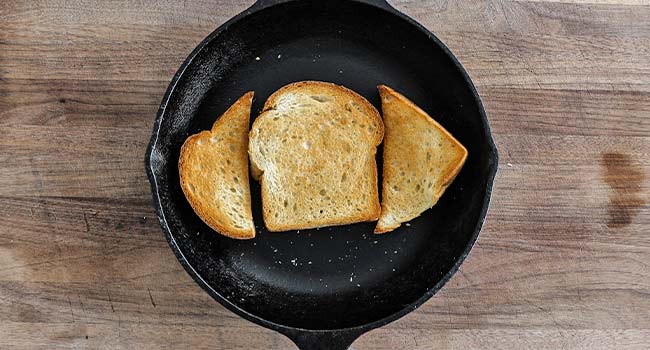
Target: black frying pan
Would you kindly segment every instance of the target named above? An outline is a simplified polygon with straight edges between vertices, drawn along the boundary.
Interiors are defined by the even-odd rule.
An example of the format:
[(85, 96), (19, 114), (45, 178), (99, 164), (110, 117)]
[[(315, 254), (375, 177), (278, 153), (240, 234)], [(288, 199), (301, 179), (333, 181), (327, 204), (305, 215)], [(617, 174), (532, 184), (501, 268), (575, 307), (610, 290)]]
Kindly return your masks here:
[[(188, 273), (216, 300), (232, 311), (253, 322), (285, 334), (302, 349), (345, 349), (363, 333), (392, 321), (415, 309), (433, 295), (459, 267), (476, 240), (486, 213), (497, 165), (497, 153), (479, 97), (465, 71), (447, 48), (431, 33), (381, 0), (365, 1), (259, 1), (214, 31), (191, 53), (174, 77), (166, 93), (157, 116), (146, 158), (146, 169), (151, 182), (155, 206), (164, 232), (175, 254)], [(205, 225), (195, 214), (185, 199), (180, 187), (177, 166), (181, 145), (190, 134), (209, 129), (217, 116), (246, 91), (255, 90), (252, 118), (256, 117), (265, 99), (280, 86), (300, 80), (319, 80), (337, 83), (357, 91), (379, 108), (377, 84), (386, 84), (403, 93), (432, 115), (467, 147), (469, 156), (463, 169), (435, 207), (396, 231), (383, 235), (373, 235), (374, 222), (296, 232), (268, 233), (263, 224), (258, 183), (252, 182), (254, 220), (258, 226), (255, 240), (240, 241), (222, 237)]]

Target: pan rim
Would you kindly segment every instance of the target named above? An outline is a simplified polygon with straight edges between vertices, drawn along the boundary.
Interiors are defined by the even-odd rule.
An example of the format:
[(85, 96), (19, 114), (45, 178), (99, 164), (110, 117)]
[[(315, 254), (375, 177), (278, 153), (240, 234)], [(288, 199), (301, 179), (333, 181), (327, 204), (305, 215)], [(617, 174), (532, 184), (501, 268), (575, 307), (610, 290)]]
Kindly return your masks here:
[(289, 336), (296, 332), (319, 333), (317, 334), (342, 332), (362, 334), (368, 331), (385, 325), (402, 317), (421, 306), (441, 289), (458, 270), (471, 251), (477, 240), (488, 212), (494, 180), (498, 169), (498, 152), (492, 135), (487, 116), (480, 97), (466, 70), (444, 43), (425, 27), (413, 19), (388, 5), (383, 5), (361, 0), (347, 0), (351, 2), (363, 4), (381, 10), (406, 22), (424, 34), (437, 47), (443, 51), (463, 77), (464, 81), (475, 100), (482, 125), (487, 136), (487, 144), (489, 159), (487, 182), (485, 190), (482, 196), (482, 208), (470, 239), (460, 256), (456, 260), (450, 269), (444, 274), (440, 280), (415, 301), (400, 310), (380, 319), (360, 325), (350, 327), (331, 329), (312, 329), (289, 326), (271, 321), (256, 315), (242, 308), (231, 302), (210, 286), (193, 267), (180, 249), (170, 228), (162, 208), (162, 203), (159, 192), (159, 187), (152, 162), (157, 143), (162, 121), (166, 114), (168, 105), (179, 81), (201, 51), (209, 44), (232, 25), (245, 17), (273, 6), (297, 1), (296, 0), (270, 2), (261, 6), (257, 3), (228, 20), (213, 31), (200, 42), (191, 52), (176, 72), (167, 88), (156, 116), (150, 141), (146, 149), (145, 162), (146, 171), (151, 187), (155, 210), (166, 238), (177, 259), (194, 281), (214, 299), (229, 310), (250, 321)]

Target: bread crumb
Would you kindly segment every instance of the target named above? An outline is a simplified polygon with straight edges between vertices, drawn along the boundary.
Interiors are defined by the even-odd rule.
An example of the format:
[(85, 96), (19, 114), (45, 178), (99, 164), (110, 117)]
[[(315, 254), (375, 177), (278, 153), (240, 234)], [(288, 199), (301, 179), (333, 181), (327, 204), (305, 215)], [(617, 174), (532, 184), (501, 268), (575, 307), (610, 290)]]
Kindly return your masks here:
[(255, 58), (256, 61), (260, 61), (260, 57), (258, 56), (256, 57)]
[(507, 163), (508, 168), (509, 167), (513, 167), (514, 166), (510, 163)]
[(280, 54), (278, 54), (277, 58), (280, 59), (281, 59), (282, 55)]
[(410, 223), (406, 223), (405, 225), (410, 227), (412, 225)]

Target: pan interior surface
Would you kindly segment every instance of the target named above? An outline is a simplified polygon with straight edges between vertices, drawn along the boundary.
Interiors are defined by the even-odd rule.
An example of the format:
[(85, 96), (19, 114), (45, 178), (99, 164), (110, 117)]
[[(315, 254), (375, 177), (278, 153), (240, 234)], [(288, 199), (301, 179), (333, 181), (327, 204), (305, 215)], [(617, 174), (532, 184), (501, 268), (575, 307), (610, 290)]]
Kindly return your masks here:
[[(221, 296), (237, 308), (262, 319), (286, 326), (309, 329), (337, 329), (358, 326), (386, 318), (414, 303), (439, 283), (474, 241), (481, 219), (492, 165), (487, 127), (481, 117), (481, 107), (458, 66), (428, 35), (409, 22), (384, 10), (363, 3), (305, 1), (280, 4), (250, 14), (230, 23), (208, 41), (181, 75), (167, 102), (151, 157), (151, 166), (158, 189), (161, 211), (169, 228), (170, 240), (198, 276), (199, 283), (217, 298)], [(210, 128), (215, 119), (246, 91), (255, 90), (255, 99), (251, 119), (256, 118), (267, 96), (283, 85), (300, 80), (323, 80), (343, 85), (363, 95), (380, 110), (377, 84), (386, 84), (403, 93), (434, 117), (467, 147), (470, 154), (462, 171), (434, 208), (393, 232), (382, 235), (373, 235), (374, 222), (312, 230), (271, 233), (266, 231), (262, 218), (259, 185), (251, 179), (253, 211), (258, 236), (254, 240), (238, 241), (220, 236), (202, 222), (187, 203), (179, 185), (178, 158), (182, 143), (190, 135)], [(377, 162), (381, 173), (381, 149)]]

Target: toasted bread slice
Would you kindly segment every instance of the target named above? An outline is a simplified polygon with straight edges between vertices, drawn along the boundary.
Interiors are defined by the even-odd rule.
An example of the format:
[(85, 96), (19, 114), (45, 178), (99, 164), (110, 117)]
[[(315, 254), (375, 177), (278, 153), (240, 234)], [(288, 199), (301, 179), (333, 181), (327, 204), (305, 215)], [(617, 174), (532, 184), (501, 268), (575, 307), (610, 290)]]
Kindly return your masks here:
[(182, 146), (179, 164), (181, 187), (191, 206), (200, 218), (210, 227), (223, 235), (237, 239), (249, 239), (255, 237), (255, 229), (252, 217), (248, 164), (248, 135), (253, 92), (248, 92), (234, 103), (213, 125), (211, 131), (204, 131), (190, 136)]
[(386, 130), (383, 153), (382, 210), (374, 233), (385, 233), (398, 228), (401, 224), (419, 216), (424, 211), (434, 206), (440, 197), (458, 174), (467, 157), (467, 150), (448, 132), (425, 112), (405, 97), (387, 86), (382, 85), (378, 87), (382, 103), (382, 111)]
[(249, 153), (254, 176), (260, 180), (261, 186), (264, 222), (270, 231), (281, 231), (329, 226), (376, 220), (380, 212), (376, 159), (376, 150), (383, 137), (383, 123), (378, 112), (366, 99), (347, 88), (330, 83), (311, 81), (304, 81), (288, 85), (273, 93), (266, 102), (261, 115), (255, 120), (250, 134)]

